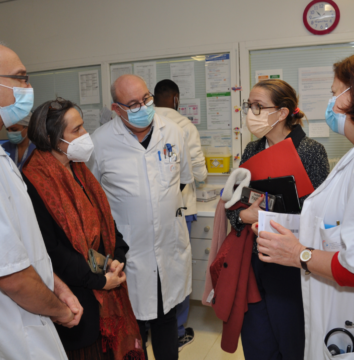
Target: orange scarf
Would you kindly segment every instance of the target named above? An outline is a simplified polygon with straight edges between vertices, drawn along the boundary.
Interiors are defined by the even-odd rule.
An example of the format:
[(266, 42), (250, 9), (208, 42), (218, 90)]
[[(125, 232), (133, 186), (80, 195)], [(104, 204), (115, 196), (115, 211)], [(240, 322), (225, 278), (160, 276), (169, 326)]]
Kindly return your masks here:
[[(84, 163), (72, 163), (72, 168), (88, 195), (89, 199), (70, 173), (51, 153), (35, 150), (23, 168), (23, 172), (36, 189), (43, 201), (48, 211), (65, 233), (75, 250), (88, 259), (88, 251), (91, 247), (97, 251), (102, 237), (106, 254), (114, 254), (116, 240), (114, 223), (107, 197), (96, 179), (89, 170)], [(144, 355), (141, 346), (141, 339), (138, 326), (130, 303), (126, 282), (119, 287), (108, 291), (104, 290), (93, 290), (94, 294), (100, 305), (100, 330), (102, 335), (104, 352), (109, 346), (114, 352), (115, 360), (122, 360), (129, 359), (144, 360)]]

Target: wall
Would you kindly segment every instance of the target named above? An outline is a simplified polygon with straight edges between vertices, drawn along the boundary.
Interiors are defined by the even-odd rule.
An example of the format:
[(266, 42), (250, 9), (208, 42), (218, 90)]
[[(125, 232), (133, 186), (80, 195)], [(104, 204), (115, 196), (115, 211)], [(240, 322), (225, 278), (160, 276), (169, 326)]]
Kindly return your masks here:
[[(154, 0), (150, 1), (132, 0), (18, 0), (0, 4), (0, 39), (17, 52), (25, 65), (32, 70), (38, 70), (85, 64), (92, 64), (122, 56), (134, 58), (144, 55), (152, 57), (163, 54), (178, 54), (181, 50), (195, 53), (198, 46), (246, 41), (302, 37), (315, 37), (305, 29), (302, 20), (302, 12), (310, 0)], [(336, 0), (341, 10), (341, 20), (334, 33), (343, 35), (354, 31), (354, 23), (352, 17), (354, 6), (354, 0)]]

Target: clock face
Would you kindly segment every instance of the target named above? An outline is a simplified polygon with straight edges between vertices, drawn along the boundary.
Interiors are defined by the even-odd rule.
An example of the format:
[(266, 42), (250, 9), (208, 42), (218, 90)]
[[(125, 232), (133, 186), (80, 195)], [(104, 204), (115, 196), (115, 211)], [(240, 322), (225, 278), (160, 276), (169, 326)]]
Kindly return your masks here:
[(305, 25), (309, 31), (315, 34), (320, 35), (327, 34), (335, 29), (334, 28), (338, 25), (340, 15), (338, 6), (334, 2), (330, 0), (324, 1), (314, 0), (306, 7), (303, 18)]

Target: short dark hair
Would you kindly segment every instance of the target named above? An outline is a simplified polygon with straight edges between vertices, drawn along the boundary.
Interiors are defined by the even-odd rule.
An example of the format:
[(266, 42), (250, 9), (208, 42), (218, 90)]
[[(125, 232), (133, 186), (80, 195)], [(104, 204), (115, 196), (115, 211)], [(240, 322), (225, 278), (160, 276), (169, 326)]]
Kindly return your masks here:
[(37, 107), (33, 113), (30, 120), (28, 130), (28, 137), (36, 147), (38, 149), (42, 151), (48, 151), (57, 150), (59, 142), (63, 138), (63, 134), (66, 128), (67, 124), (64, 118), (68, 110), (75, 108), (82, 114), (81, 109), (74, 102), (60, 98), (54, 100), (48, 101)]
[(157, 83), (154, 90), (154, 94), (155, 102), (159, 102), (161, 98), (167, 98), (173, 95), (174, 94), (179, 94), (179, 88), (177, 84), (171, 80), (167, 79), (166, 79)]

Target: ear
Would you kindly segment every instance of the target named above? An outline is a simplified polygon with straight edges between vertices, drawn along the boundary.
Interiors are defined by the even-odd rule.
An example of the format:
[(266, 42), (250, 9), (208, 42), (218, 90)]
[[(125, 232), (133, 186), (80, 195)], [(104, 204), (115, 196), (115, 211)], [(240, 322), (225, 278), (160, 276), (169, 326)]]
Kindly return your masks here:
[(115, 112), (119, 117), (121, 114), (120, 110), (121, 110), (117, 104), (113, 103), (112, 102), (111, 109), (111, 110)]
[(289, 109), (285, 107), (284, 107), (280, 109), (280, 114), (279, 121), (283, 121), (288, 117), (289, 113)]

